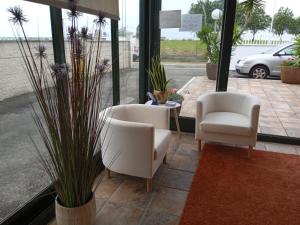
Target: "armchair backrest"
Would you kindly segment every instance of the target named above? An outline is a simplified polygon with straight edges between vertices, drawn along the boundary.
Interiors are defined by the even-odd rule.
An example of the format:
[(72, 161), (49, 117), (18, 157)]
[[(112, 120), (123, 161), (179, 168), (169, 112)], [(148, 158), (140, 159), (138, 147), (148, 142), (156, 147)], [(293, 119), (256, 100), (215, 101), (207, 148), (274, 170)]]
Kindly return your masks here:
[(128, 121), (143, 123), (151, 124), (156, 128), (165, 129), (169, 129), (169, 111), (166, 107), (158, 106), (154, 106), (139, 104), (129, 104), (131, 105), (127, 105), (127, 112), (128, 118), (127, 116)]
[(169, 109), (165, 107), (159, 106), (152, 106), (141, 104), (130, 104), (126, 105), (120, 105), (111, 107), (111, 109), (106, 111), (110, 111), (108, 117), (111, 118), (124, 121), (140, 123), (151, 124), (156, 128), (165, 129), (169, 129)]
[(250, 112), (252, 98), (256, 98), (256, 97), (244, 94), (227, 92), (213, 92), (215, 93), (210, 93), (205, 96), (204, 98), (206, 98), (207, 102), (210, 102), (210, 104), (207, 104), (207, 108), (205, 109), (206, 113), (213, 112), (232, 112), (247, 115), (245, 116), (250, 116), (251, 110)]

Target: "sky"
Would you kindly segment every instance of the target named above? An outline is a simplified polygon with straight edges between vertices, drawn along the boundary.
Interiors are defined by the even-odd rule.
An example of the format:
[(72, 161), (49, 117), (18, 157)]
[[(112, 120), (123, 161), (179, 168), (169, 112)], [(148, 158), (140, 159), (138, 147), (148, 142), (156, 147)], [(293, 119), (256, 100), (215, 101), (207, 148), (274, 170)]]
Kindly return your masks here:
[[(21, 0), (0, 0), (0, 37), (13, 37), (11, 26), (8, 20), (9, 14), (6, 9), (11, 6), (20, 5), (30, 20), (25, 27), (28, 36), (35, 37), (50, 37), (51, 33), (49, 7), (44, 5), (28, 2)], [(126, 27), (127, 30), (135, 33), (139, 18), (139, 0), (119, 0), (120, 16), (119, 27)], [(266, 10), (267, 14), (272, 15), (274, 9), (275, 13), (281, 6), (288, 7), (293, 10), (295, 16), (300, 16), (300, 0), (265, 0)], [(196, 3), (198, 0), (162, 0), (162, 10), (181, 10), (182, 14), (187, 14), (192, 3)], [(177, 29), (162, 29), (162, 36), (172, 39), (175, 38), (192, 38), (195, 36), (190, 32), (181, 32)], [(94, 16), (83, 15), (80, 20), (80, 25), (87, 25), (91, 26)], [(66, 25), (68, 20), (64, 9), (63, 17)], [(108, 24), (103, 32), (110, 33), (110, 27)], [(67, 26), (65, 25), (65, 31)]]

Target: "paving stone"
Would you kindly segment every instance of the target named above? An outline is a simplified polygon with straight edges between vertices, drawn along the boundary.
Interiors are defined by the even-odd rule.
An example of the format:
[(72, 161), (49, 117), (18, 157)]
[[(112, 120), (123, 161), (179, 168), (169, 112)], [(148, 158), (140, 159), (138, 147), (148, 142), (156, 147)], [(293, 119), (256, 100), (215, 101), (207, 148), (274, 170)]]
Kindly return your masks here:
[(286, 130), (286, 134), (287, 133), (289, 137), (294, 137), (299, 138), (300, 136), (300, 132), (299, 125), (297, 124), (293, 124), (295, 125), (291, 128), (287, 128)]
[(265, 144), (266, 148), (267, 151), (283, 153), (290, 154), (297, 154), (296, 148), (297, 147), (292, 145), (288, 145), (273, 143), (267, 143)]
[(255, 150), (264, 150), (265, 152), (266, 148), (266, 147), (264, 143), (263, 142), (259, 142), (259, 141), (256, 143)]

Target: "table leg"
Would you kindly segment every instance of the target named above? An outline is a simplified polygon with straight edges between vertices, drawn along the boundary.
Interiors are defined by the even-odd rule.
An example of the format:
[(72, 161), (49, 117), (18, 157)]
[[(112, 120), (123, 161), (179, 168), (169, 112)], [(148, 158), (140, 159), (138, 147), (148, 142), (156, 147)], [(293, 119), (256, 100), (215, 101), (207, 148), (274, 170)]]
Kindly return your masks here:
[(173, 109), (176, 125), (178, 137), (180, 137), (181, 134), (179, 122), (177, 110), (176, 108)]

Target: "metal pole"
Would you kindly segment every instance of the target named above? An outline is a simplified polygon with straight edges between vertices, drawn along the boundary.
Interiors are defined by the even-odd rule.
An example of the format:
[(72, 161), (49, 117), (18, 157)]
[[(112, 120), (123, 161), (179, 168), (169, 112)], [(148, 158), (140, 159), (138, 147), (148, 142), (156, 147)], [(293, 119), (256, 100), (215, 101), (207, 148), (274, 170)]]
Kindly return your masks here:
[(273, 10), (272, 14), (272, 18), (271, 23), (270, 30), (272, 33), (273, 27), (274, 17), (276, 5), (276, 0), (274, 0)]
[[(153, 56), (160, 56), (160, 42), (161, 32), (159, 24), (159, 13), (161, 9), (162, 1), (163, 0), (152, 0), (151, 3), (151, 9), (150, 16), (151, 20), (150, 27), (150, 32), (151, 36), (150, 43), (150, 60), (151, 60)], [(149, 83), (149, 91), (153, 92), (153, 88), (150, 82)]]
[(65, 52), (64, 40), (63, 31), (62, 11), (61, 9), (54, 7), (50, 6), (50, 17), (51, 23), (52, 37), (53, 47), (54, 59), (55, 63), (59, 64), (63, 64), (66, 63)]
[(119, 63), (119, 42), (118, 25), (118, 21), (116, 20), (111, 19), (111, 41), (112, 61), (112, 78), (113, 98), (113, 105), (117, 105), (120, 104), (120, 82)]
[(229, 70), (231, 55), (232, 43), (234, 28), (235, 17), (236, 5), (237, 1), (235, 0), (225, 0), (224, 5), (224, 11), (222, 27), (221, 40), (221, 44), (218, 67), (218, 73), (216, 87), (216, 91), (227, 91), (228, 78), (229, 74)]
[(139, 30), (140, 28), (139, 37), (139, 48), (140, 46), (139, 55), (139, 103), (143, 104), (147, 101), (147, 97), (146, 93), (149, 89), (149, 84), (147, 70), (149, 68), (150, 62), (150, 9), (151, 3), (150, 5), (150, 0), (140, 0), (140, 6), (139, 19), (140, 23)]

